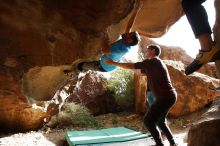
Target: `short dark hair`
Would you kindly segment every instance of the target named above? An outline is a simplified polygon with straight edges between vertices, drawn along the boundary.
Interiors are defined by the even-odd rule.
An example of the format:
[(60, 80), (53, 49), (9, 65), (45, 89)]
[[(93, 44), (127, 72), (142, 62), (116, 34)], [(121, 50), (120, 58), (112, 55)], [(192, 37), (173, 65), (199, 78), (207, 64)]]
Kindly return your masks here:
[(161, 52), (161, 49), (159, 45), (151, 45), (147, 46), (147, 49), (154, 50), (155, 50), (155, 52), (157, 56), (160, 56)]
[[(129, 44), (127, 45), (129, 46), (133, 46), (137, 45), (140, 40), (140, 36), (139, 36), (138, 32), (134, 31), (135, 32), (129, 32), (129, 34), (133, 35), (131, 36), (133, 41)], [(123, 33), (125, 34), (122, 34), (122, 39), (124, 39), (127, 33)]]

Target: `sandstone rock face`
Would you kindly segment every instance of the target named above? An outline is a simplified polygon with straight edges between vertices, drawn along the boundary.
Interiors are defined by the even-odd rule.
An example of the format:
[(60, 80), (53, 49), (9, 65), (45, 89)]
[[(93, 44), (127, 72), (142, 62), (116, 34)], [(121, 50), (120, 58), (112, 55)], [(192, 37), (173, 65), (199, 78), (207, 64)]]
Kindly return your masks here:
[(63, 71), (63, 70), (71, 68), (71, 66), (46, 66), (44, 67), (35, 67), (31, 69), (25, 74), (23, 78), (22, 83), (23, 90), (25, 94), (29, 99), (29, 100), (44, 101), (51, 100), (55, 93), (59, 88), (69, 77), (70, 76), (65, 75)]
[(146, 76), (141, 76), (139, 72), (135, 72), (134, 75), (134, 81), (135, 97), (135, 111), (138, 113), (145, 113), (147, 110), (146, 96), (147, 84), (147, 80)]
[[(120, 0), (114, 1), (108, 0), (104, 1), (100, 0), (87, 1), (89, 0), (71, 1), (70, 0), (61, 2), (57, 0), (24, 0), (20, 1), (14, 0), (9, 1), (2, 1), (0, 5), (0, 24), (2, 31), (0, 32), (1, 64), (7, 63), (7, 59), (13, 59), (17, 65), (21, 65), (25, 71), (30, 68), (36, 66), (58, 65), (69, 64), (74, 60), (78, 58), (91, 58), (97, 56), (97, 50), (99, 47), (99, 38), (101, 30), (108, 28), (109, 35), (112, 41), (115, 41), (121, 33), (124, 33), (125, 27), (133, 11), (132, 10), (136, 0)], [(179, 19), (182, 15), (181, 0), (164, 0), (159, 3), (153, 0), (144, 1), (144, 5), (139, 14), (134, 25), (134, 30), (137, 30), (148, 36), (160, 36), (166, 32), (169, 27)], [(161, 15), (162, 12), (165, 15)]]
[(32, 106), (26, 103), (22, 103), (16, 102), (16, 106), (12, 101), (13, 101), (12, 96), (10, 99), (10, 96), (5, 96), (5, 98), (9, 98), (10, 100), (11, 101), (1, 100), (1, 105), (4, 104), (4, 106), (8, 106), (0, 109), (2, 117), (1, 116), (0, 123), (1, 127), (1, 132), (23, 132), (40, 129), (46, 121), (44, 120), (46, 120), (48, 116), (46, 112), (45, 112), (40, 109), (33, 109)]
[[(146, 0), (148, 1), (144, 1), (144, 3), (143, 7), (140, 12), (140, 13), (137, 17), (136, 23), (134, 26), (134, 30), (138, 30), (139, 32), (145, 36), (158, 37), (162, 36), (164, 34), (168, 31), (169, 27), (173, 25), (183, 14), (183, 12), (181, 2), (183, 1), (179, 0), (166, 0), (158, 2), (159, 1), (150, 0)], [(163, 26), (166, 25), (166, 27)], [(153, 21), (148, 21), (151, 20)]]
[[(13, 0), (7, 1), (2, 0), (0, 4), (0, 24), (1, 28), (0, 35), (0, 63), (1, 67), (0, 74), (0, 100), (2, 115), (0, 119), (0, 123), (7, 129), (12, 129), (20, 126), (24, 130), (36, 129), (43, 124), (43, 119), (48, 116), (44, 110), (34, 109), (28, 102), (26, 98), (20, 89), (20, 83), (23, 76), (29, 69), (34, 68), (27, 74), (25, 74), (23, 85), (25, 94), (37, 100), (48, 100), (55, 90), (65, 77), (61, 75), (61, 70), (53, 69), (53, 67), (38, 68), (35, 66), (49, 66), (69, 64), (73, 61), (79, 58), (96, 58), (97, 54), (97, 50), (100, 46), (100, 32), (107, 28), (111, 42), (118, 38), (119, 34), (123, 33), (126, 25), (133, 11), (135, 0), (119, 0), (115, 1), (109, 0), (95, 0), (91, 1), (87, 0), (75, 1), (68, 0), (64, 1), (54, 0)], [(194, 111), (200, 108), (215, 98), (217, 93), (213, 91), (208, 90), (209, 85), (213, 87), (219, 86), (218, 80), (197, 74), (187, 77), (183, 75), (182, 71), (169, 67), (171, 74), (177, 82), (174, 84), (178, 91), (180, 98), (179, 102), (171, 113), (175, 116)], [(166, 0), (160, 1), (150, 0), (146, 0), (136, 20), (133, 29), (138, 31), (145, 36), (151, 36), (158, 37), (164, 34), (170, 26), (176, 22), (183, 14), (181, 6), (181, 0)], [(219, 1), (216, 1), (216, 23), (214, 31), (217, 42), (219, 42)], [(78, 90), (84, 96), (96, 99), (95, 96), (101, 96), (102, 90), (96, 91), (93, 97)], [(53, 103), (59, 99), (54, 99), (55, 101), (51, 101), (51, 110), (58, 108), (59, 104)], [(175, 56), (185, 63), (190, 59), (177, 56), (182, 54), (178, 52)], [(34, 77), (45, 76), (50, 78), (43, 80), (38, 80)], [(97, 103), (91, 102), (93, 107), (102, 103)], [(210, 73), (207, 73), (214, 77), (214, 73), (207, 69)], [(94, 114), (102, 110), (93, 109)], [(187, 95), (193, 96), (192, 101)], [(189, 104), (186, 108), (184, 102)], [(169, 55), (169, 60), (174, 55)], [(175, 51), (171, 49), (171, 54)], [(84, 85), (89, 89), (91, 87)], [(203, 95), (197, 94), (201, 92)]]
[(215, 91), (209, 89), (211, 88), (220, 86), (220, 80), (216, 79), (200, 73), (193, 73), (192, 75), (188, 76), (184, 75), (184, 66), (181, 62), (169, 61), (164, 61), (168, 68), (173, 86), (175, 87), (178, 94), (178, 99), (175, 105), (172, 110), (171, 109), (170, 115), (175, 116), (180, 116), (182, 115), (191, 113), (203, 107), (208, 104), (220, 95), (220, 92)]
[(35, 66), (58, 65), (69, 64), (74, 60), (78, 58), (87, 58), (96, 55), (99, 47), (99, 32), (111, 24), (117, 23), (128, 15), (132, 11), (134, 4), (134, 0), (119, 0), (114, 2), (110, 0), (104, 1), (99, 0), (91, 1), (86, 0), (78, 1), (70, 1), (70, 0), (61, 2), (57, 0), (24, 0), (20, 1), (14, 0), (9, 1), (2, 1), (0, 5), (0, 25), (2, 29), (0, 33), (1, 63), (7, 62), (8, 58), (13, 58), (18, 65), (22, 65), (25, 70)]
[(220, 130), (219, 132), (220, 126), (220, 104), (220, 99), (218, 98), (219, 99), (215, 100), (210, 109), (203, 115), (199, 121), (193, 124), (190, 129), (188, 135), (188, 146), (209, 146), (207, 145), (214, 146), (218, 146), (220, 142), (219, 138)]
[[(97, 48), (99, 48), (99, 39), (100, 33), (104, 28), (108, 28), (108, 31), (111, 41), (115, 41), (119, 34), (123, 33), (129, 19), (133, 11), (132, 10), (136, 0), (122, 0), (114, 1), (108, 0), (104, 2), (100, 0), (90, 1), (86, 0), (78, 1), (67, 1), (63, 2), (48, 0), (24, 0), (20, 1), (14, 0), (9, 1), (2, 1), (0, 5), (0, 24), (2, 31), (0, 32), (1, 64), (9, 65), (8, 60), (14, 61), (13, 65), (21, 66), (21, 70), (27, 71), (27, 69), (37, 66), (56, 65), (69, 64), (74, 60), (78, 58), (94, 58), (97, 54)], [(181, 4), (181, 0), (168, 0), (160, 1), (148, 0), (143, 3), (142, 8), (138, 15), (135, 23), (133, 29), (138, 31), (142, 34), (146, 36), (161, 37), (183, 14)], [(217, 19), (216, 22), (216, 37), (218, 41), (218, 2), (216, 2)]]
[(14, 77), (8, 73), (3, 71), (1, 67), (0, 74), (0, 88), (1, 86), (0, 93), (0, 110), (1, 114), (0, 119), (0, 126), (1, 132), (22, 132), (30, 130), (36, 130), (43, 125), (44, 121), (44, 118), (47, 118), (47, 113), (40, 109), (35, 109), (31, 107), (33, 106), (29, 104), (28, 101), (21, 91), (20, 88), (20, 84), (16, 81)]

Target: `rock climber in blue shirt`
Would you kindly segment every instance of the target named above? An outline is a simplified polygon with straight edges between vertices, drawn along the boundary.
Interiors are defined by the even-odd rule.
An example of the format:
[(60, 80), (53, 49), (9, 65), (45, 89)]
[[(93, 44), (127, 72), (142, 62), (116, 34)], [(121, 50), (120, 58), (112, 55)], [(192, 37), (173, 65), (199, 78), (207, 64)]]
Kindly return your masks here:
[(139, 37), (137, 32), (129, 32), (131, 33), (126, 33), (122, 35), (122, 38), (115, 42), (110, 45), (109, 48), (105, 48), (105, 49), (109, 49), (109, 52), (102, 52), (105, 54), (101, 56), (100, 62), (100, 66), (103, 70), (104, 71), (111, 71), (115, 69), (117, 67), (115, 66), (111, 66), (104, 63), (104, 60), (107, 58), (111, 58), (111, 59), (116, 61), (120, 61), (122, 57), (123, 56), (127, 53), (137, 45), (139, 41)]
[[(80, 72), (83, 71), (92, 70), (106, 72), (114, 70), (116, 67), (117, 66), (112, 66), (105, 64), (104, 60), (107, 58), (110, 58), (115, 61), (120, 61), (122, 57), (123, 56), (136, 46), (139, 42), (140, 41), (140, 37), (138, 33), (134, 31), (135, 32), (131, 32), (132, 25), (133, 25), (137, 14), (143, 4), (141, 0), (136, 0), (134, 7), (134, 11), (131, 16), (130, 18), (124, 34), (122, 34), (120, 39), (110, 44), (109, 43), (108, 37), (106, 37), (106, 34), (108, 33), (105, 32), (102, 39), (100, 52), (102, 55), (99, 61), (75, 61), (77, 62), (73, 63), (73, 67), (76, 71)], [(64, 70), (64, 73), (68, 73), (71, 71), (69, 70)]]

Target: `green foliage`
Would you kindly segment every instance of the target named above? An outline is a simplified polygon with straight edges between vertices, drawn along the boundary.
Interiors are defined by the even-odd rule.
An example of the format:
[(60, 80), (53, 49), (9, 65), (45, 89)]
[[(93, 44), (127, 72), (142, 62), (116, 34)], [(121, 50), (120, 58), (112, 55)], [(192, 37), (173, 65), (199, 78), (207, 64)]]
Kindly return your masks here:
[(179, 127), (184, 127), (186, 125), (186, 121), (183, 119), (175, 119), (174, 122), (175, 125)]
[(112, 124), (117, 124), (118, 122), (118, 121), (117, 117), (113, 116), (111, 122), (112, 120)]
[(50, 124), (51, 125), (54, 127), (65, 127), (69, 126), (80, 127), (96, 127), (96, 128), (100, 127), (100, 125), (97, 120), (93, 117), (85, 106), (79, 104), (71, 103), (66, 103), (64, 106), (64, 110), (60, 112), (59, 113), (59, 114), (51, 119)]
[(111, 78), (108, 79), (107, 84), (107, 89), (111, 92), (112, 92), (114, 97), (115, 97), (117, 103), (123, 108), (129, 108), (134, 106), (134, 75), (133, 71), (126, 69), (118, 68), (120, 69), (118, 69), (112, 73)]

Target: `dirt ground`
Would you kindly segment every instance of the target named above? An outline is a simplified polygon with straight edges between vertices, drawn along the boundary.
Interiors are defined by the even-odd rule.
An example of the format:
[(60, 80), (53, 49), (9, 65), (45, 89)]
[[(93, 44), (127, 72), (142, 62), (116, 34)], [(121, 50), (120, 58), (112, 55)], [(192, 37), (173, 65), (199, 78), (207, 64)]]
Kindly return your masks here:
[[(74, 127), (70, 128), (60, 129), (43, 128), (37, 131), (33, 131), (25, 133), (10, 134), (4, 135), (0, 135), (0, 146), (61, 146), (66, 145), (65, 134), (66, 131), (75, 130), (85, 130), (84, 128)], [(121, 126), (125, 126), (132, 129), (140, 131), (147, 132), (148, 131), (144, 128), (142, 120), (143, 116), (144, 115), (140, 115), (133, 113), (120, 113), (116, 114), (111, 114), (101, 115), (96, 117), (99, 122), (104, 126), (100, 128), (107, 128)], [(168, 118), (168, 125), (170, 126), (171, 130), (173, 133), (176, 140), (180, 146), (187, 146), (187, 133), (191, 124), (199, 118), (205, 111), (206, 110), (202, 110), (200, 111), (190, 115), (179, 118)], [(169, 145), (167, 140), (165, 140), (165, 142), (166, 146), (168, 146)], [(95, 129), (93, 128), (85, 128), (88, 129)]]

